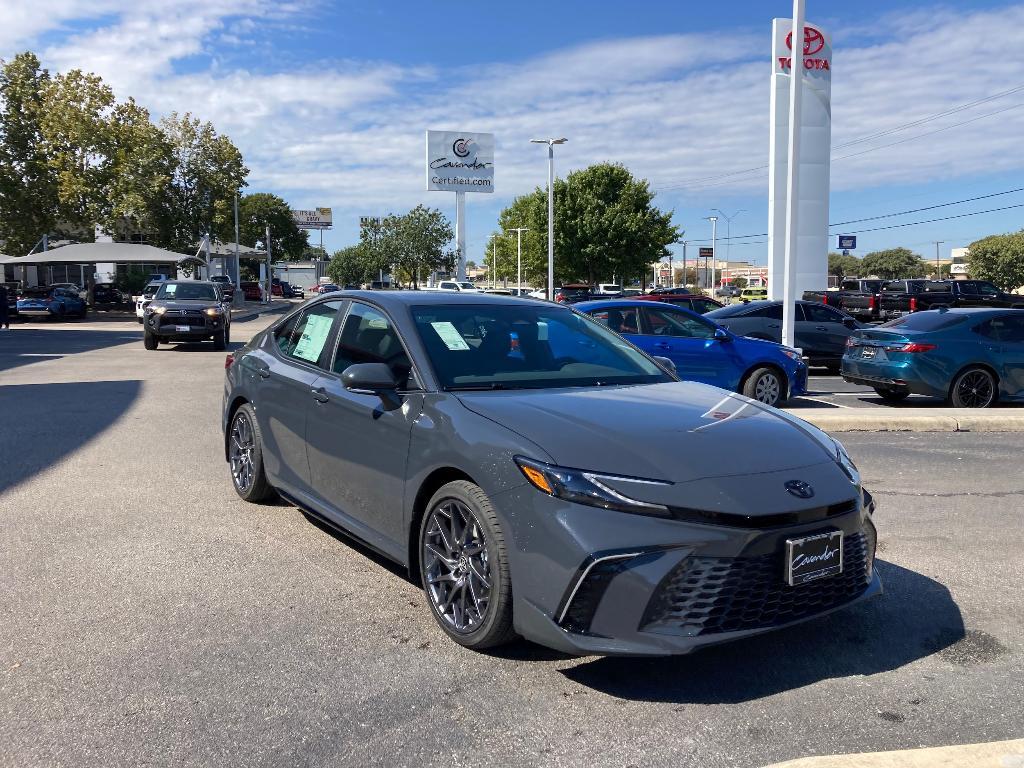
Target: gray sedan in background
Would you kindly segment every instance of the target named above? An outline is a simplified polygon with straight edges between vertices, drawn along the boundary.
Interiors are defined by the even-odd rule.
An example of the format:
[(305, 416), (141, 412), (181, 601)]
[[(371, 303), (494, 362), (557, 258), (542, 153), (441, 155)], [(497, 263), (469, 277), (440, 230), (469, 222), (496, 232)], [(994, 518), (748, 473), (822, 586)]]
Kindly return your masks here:
[[(795, 346), (801, 349), (811, 366), (824, 366), (834, 373), (839, 373), (847, 339), (854, 331), (865, 326), (853, 317), (820, 303), (804, 301), (796, 301)], [(739, 335), (782, 343), (782, 302), (765, 300), (734, 304), (707, 312), (705, 316)]]
[(423, 586), (431, 612), (448, 637), (465, 646), (483, 650), (520, 636), (569, 653), (652, 655), (685, 653), (705, 645), (745, 637), (831, 612), (882, 591), (874, 563), (873, 504), (843, 447), (826, 434), (793, 417), (735, 393), (682, 381), (607, 328), (566, 307), (519, 298), (476, 294), (354, 291), (330, 294), (293, 311), (228, 357), (223, 402), (224, 447), (235, 491), (247, 501), (263, 501), (275, 493), (398, 562)]

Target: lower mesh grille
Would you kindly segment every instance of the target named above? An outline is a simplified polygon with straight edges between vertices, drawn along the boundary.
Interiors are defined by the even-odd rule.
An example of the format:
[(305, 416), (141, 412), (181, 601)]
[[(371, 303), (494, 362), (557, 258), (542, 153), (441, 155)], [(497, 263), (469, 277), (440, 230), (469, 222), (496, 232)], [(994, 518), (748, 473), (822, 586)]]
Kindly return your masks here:
[(858, 597), (870, 583), (875, 545), (874, 532), (869, 522), (862, 532), (844, 537), (844, 571), (840, 574), (791, 587), (784, 582), (784, 558), (781, 553), (747, 558), (690, 557), (674, 568), (662, 582), (649, 603), (641, 625), (642, 630), (669, 630), (689, 636), (775, 627), (840, 606)]

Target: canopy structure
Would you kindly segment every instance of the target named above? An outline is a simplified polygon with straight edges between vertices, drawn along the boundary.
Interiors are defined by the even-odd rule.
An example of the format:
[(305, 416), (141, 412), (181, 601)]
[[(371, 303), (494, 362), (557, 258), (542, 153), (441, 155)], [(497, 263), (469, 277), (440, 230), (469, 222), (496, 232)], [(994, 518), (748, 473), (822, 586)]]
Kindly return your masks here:
[[(236, 244), (213, 241), (210, 246), (210, 257), (234, 257), (236, 252)], [(254, 247), (241, 244), (237, 244), (238, 254), (240, 258), (249, 258), (266, 259), (266, 251), (259, 250)]]
[(0, 264), (32, 265), (39, 266), (58, 264), (112, 263), (117, 264), (143, 263), (147, 264), (170, 263), (177, 264), (185, 261), (196, 260), (194, 256), (181, 254), (144, 244), (96, 242), (69, 245), (20, 257), (0, 257)]

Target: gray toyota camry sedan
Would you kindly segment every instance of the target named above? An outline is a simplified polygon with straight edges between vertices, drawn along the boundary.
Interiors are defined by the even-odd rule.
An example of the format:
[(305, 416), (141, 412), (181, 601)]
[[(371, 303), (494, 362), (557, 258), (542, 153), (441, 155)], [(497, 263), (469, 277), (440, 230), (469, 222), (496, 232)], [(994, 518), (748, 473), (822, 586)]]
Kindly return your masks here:
[(223, 410), (225, 454), (237, 494), (254, 503), (276, 494), (404, 565), (421, 584), (438, 625), (458, 644), (483, 650), (519, 636), (572, 654), (684, 654), (705, 645), (740, 638), (817, 617), (882, 592), (873, 565), (876, 539), (872, 502), (843, 446), (812, 425), (737, 394), (701, 384), (679, 381), (666, 364), (650, 358), (605, 327), (565, 306), (501, 295), (401, 292), (335, 292), (297, 308), (227, 358)]

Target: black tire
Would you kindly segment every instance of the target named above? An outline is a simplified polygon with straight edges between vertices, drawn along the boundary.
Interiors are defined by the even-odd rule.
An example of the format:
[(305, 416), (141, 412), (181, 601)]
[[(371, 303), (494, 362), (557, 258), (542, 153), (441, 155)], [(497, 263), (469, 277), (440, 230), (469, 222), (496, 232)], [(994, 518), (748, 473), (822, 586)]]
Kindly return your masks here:
[(143, 318), (137, 318), (138, 325), (139, 324), (143, 324)]
[(900, 402), (908, 398), (910, 394), (909, 391), (880, 388), (876, 387), (875, 390), (878, 396), (886, 402)]
[[(477, 485), (467, 481), (456, 481), (447, 484), (437, 491), (431, 499), (421, 522), (418, 540), (420, 573), (427, 603), (437, 623), (457, 644), (479, 651), (507, 643), (516, 637), (512, 622), (512, 589), (506, 545), (499, 521), (487, 496)], [(480, 594), (486, 588), (486, 606), (480, 611)], [(444, 531), (444, 519), (449, 520), (447, 537)], [(443, 545), (449, 537), (454, 540), (450, 546)], [(459, 627), (460, 604), (463, 626)], [(444, 584), (456, 583), (445, 591)], [(452, 614), (448, 615), (447, 606), (451, 606)], [(464, 524), (454, 522), (457, 516)], [(471, 599), (476, 605), (467, 605)]]
[(837, 375), (841, 374), (841, 363), (829, 363), (824, 366), (829, 375)]
[(213, 338), (214, 349), (218, 351), (222, 351), (226, 349), (227, 343), (227, 333), (226, 329), (222, 329), (216, 333)]
[(274, 495), (274, 490), (267, 478), (262, 457), (262, 437), (254, 410), (250, 404), (244, 402), (232, 416), (227, 435), (227, 456), (232, 479), (232, 484), (237, 494), (245, 501), (256, 503), (269, 499)]
[(998, 398), (998, 382), (991, 372), (984, 368), (976, 366), (961, 371), (954, 380), (950, 389), (949, 401), (954, 407), (967, 408), (983, 408), (993, 406)]
[(786, 399), (786, 387), (785, 376), (774, 368), (762, 367), (754, 370), (745, 378), (741, 390), (741, 394), (770, 406), (775, 406)]
[(158, 338), (147, 329), (144, 333), (144, 347), (148, 350), (156, 350), (159, 342)]

